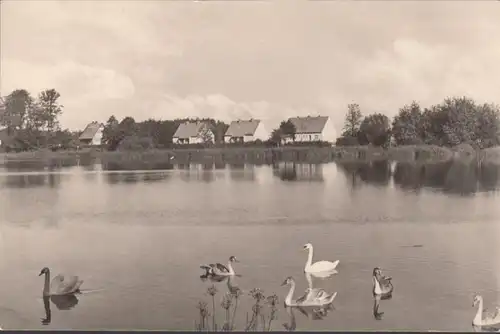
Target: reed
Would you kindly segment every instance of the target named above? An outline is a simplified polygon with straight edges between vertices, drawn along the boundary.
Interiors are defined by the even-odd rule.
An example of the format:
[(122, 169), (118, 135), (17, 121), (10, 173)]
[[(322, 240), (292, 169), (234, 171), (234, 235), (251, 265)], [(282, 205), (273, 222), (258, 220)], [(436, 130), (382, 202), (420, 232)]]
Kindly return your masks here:
[[(234, 291), (224, 293), (221, 298), (220, 307), (223, 311), (224, 319), (221, 326), (217, 321), (216, 295), (218, 291), (214, 284), (207, 289), (207, 295), (210, 296), (212, 306), (210, 311), (207, 301), (199, 301), (197, 305), (199, 316), (199, 321), (195, 321), (195, 330), (200, 331), (240, 331), (235, 328), (235, 321), (240, 299), (243, 295), (242, 291), (239, 288)], [(273, 320), (277, 320), (277, 307), (279, 299), (275, 293), (266, 297), (261, 289), (256, 288), (251, 290), (248, 294), (254, 301), (251, 311), (251, 317), (247, 311), (245, 324), (243, 328), (244, 331), (270, 331)], [(270, 312), (265, 312), (266, 307)]]

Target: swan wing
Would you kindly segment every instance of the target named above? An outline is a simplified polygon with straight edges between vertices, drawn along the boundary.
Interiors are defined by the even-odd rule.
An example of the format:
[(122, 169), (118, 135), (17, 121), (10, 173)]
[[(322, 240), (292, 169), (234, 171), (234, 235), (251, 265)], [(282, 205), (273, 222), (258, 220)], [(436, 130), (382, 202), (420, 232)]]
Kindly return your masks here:
[(229, 269), (224, 265), (220, 263), (217, 263), (216, 265), (217, 269), (221, 272), (225, 272), (228, 273), (229, 271)]
[(498, 317), (500, 316), (500, 308), (496, 306), (495, 310), (484, 309), (483, 312), (483, 321), (486, 320), (494, 320)]
[(296, 303), (302, 303), (308, 300), (309, 298), (308, 299), (310, 292), (311, 288), (307, 288), (305, 291), (305, 293), (300, 297), (296, 299)]
[(59, 295), (72, 293), (78, 290), (83, 282), (82, 280), (79, 280), (78, 276), (66, 276), (59, 274), (52, 280), (50, 288), (52, 294), (57, 294)]
[(311, 267), (312, 267), (314, 271), (330, 271), (334, 269), (335, 269), (339, 262), (339, 260), (334, 261), (336, 262), (324, 261), (319, 261), (314, 263)]

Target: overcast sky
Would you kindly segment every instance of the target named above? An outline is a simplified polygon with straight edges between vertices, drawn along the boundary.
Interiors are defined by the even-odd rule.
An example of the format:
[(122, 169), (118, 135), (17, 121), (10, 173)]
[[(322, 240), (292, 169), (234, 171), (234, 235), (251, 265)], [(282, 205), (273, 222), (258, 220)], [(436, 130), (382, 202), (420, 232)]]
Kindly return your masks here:
[(399, 107), (415, 99), (425, 105), (437, 103), (451, 95), (468, 95), (482, 102), (500, 102), (500, 2), (496, 1), (329, 1), (307, 2), (303, 0), (249, 1), (59, 1), (24, 1), (3, 0), (1, 15), (1, 94), (5, 95), (17, 88), (24, 88), (35, 94), (44, 88), (55, 88), (61, 93), (64, 106), (63, 127), (82, 128), (92, 120), (105, 121), (112, 113), (120, 119), (129, 115), (141, 121), (150, 117), (168, 119), (185, 116), (206, 116), (224, 119), (251, 117), (265, 119), (270, 126), (289, 116), (322, 114), (331, 116), (340, 131), (348, 102), (358, 102), (364, 113), (381, 112), (393, 116)]

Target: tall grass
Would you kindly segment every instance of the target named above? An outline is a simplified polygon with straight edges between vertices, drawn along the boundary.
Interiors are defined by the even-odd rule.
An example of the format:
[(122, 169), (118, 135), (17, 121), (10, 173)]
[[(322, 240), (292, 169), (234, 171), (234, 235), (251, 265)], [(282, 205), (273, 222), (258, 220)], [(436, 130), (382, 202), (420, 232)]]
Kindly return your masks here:
[[(234, 291), (223, 294), (220, 303), (221, 313), (225, 316), (221, 326), (217, 321), (217, 317), (216, 296), (218, 291), (214, 284), (207, 289), (207, 295), (210, 296), (211, 311), (206, 301), (200, 301), (197, 306), (199, 317), (199, 321), (195, 321), (195, 329), (198, 331), (240, 331), (235, 328), (235, 320), (238, 309), (239, 301), (243, 294), (239, 288)], [(248, 295), (254, 300), (250, 316), (247, 311), (245, 324), (242, 329), (245, 331), (271, 331), (272, 321), (277, 319), (277, 312), (278, 298), (276, 294), (266, 297), (261, 289), (256, 288), (251, 290)], [(264, 312), (264, 308), (269, 309), (269, 316)]]

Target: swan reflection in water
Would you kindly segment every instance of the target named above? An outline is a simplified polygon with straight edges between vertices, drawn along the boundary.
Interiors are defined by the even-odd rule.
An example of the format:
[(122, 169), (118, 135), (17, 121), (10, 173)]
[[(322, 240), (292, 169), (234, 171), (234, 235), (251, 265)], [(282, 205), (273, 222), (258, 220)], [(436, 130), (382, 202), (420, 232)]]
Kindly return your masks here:
[(79, 301), (77, 297), (73, 294), (69, 295), (63, 295), (43, 296), (44, 307), (45, 311), (45, 318), (40, 319), (43, 325), (49, 325), (51, 322), (51, 301), (55, 305), (58, 310), (71, 310), (77, 305)]
[(392, 299), (392, 294), (388, 294), (386, 295), (374, 295), (373, 298), (374, 301), (373, 306), (373, 315), (376, 320), (382, 320), (383, 316), (385, 312), (380, 312), (379, 310), (381, 302), (382, 301), (388, 300)]
[(294, 313), (295, 309), (304, 315), (309, 319), (314, 320), (323, 320), (327, 316), (330, 311), (335, 310), (333, 304), (329, 304), (324, 306), (285, 306), (285, 309), (289, 317), (289, 321), (282, 324), (284, 328), (288, 331), (295, 331), (297, 326), (296, 322), (296, 318)]

